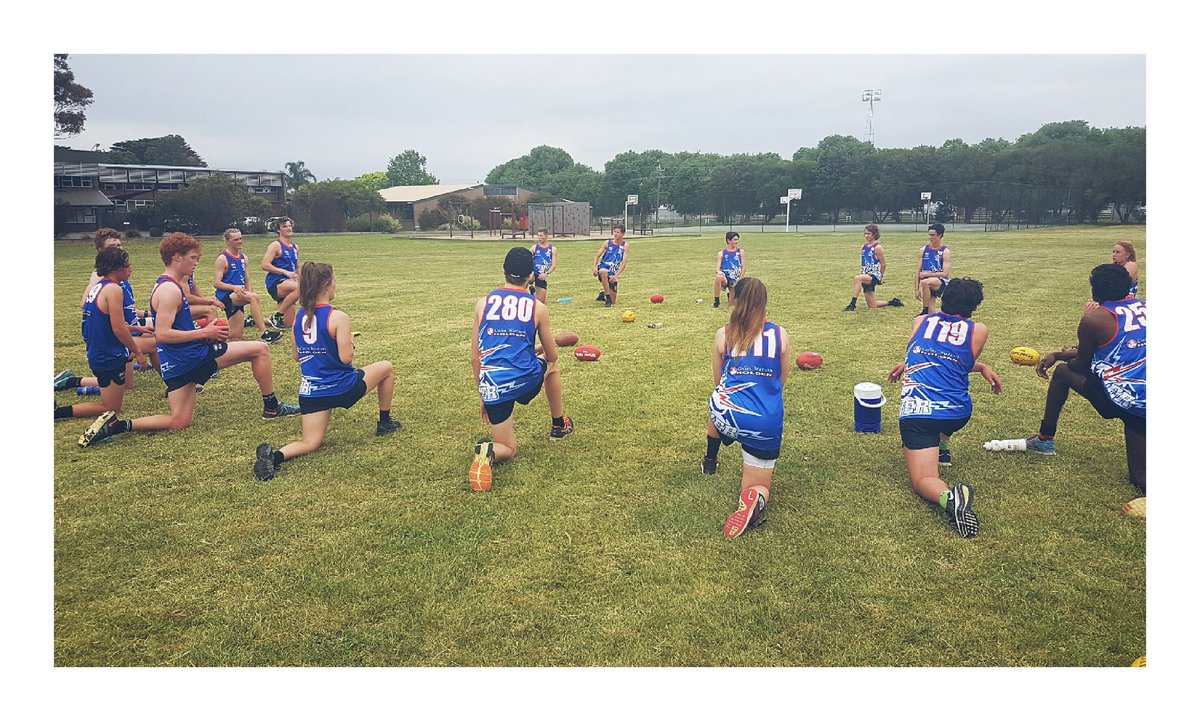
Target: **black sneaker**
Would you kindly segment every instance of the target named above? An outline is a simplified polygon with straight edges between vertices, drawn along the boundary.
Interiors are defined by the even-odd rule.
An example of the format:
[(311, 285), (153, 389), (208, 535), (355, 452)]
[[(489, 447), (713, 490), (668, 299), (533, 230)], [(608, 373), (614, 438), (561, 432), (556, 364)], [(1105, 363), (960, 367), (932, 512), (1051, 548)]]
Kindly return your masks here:
[(952, 460), (950, 451), (948, 450), (939, 450), (939, 454), (938, 461), (939, 466), (952, 466)]
[(573, 422), (570, 417), (564, 417), (564, 424), (562, 428), (552, 425), (550, 432), (550, 438), (556, 440), (564, 438), (575, 430), (574, 429)]
[(951, 526), (964, 538), (972, 538), (977, 535), (979, 528), (978, 519), (972, 511), (973, 495), (973, 490), (969, 485), (958, 484), (952, 490), (947, 503), (946, 512)]
[(268, 443), (263, 443), (258, 446), (256, 450), (256, 460), (254, 464), (253, 471), (257, 480), (262, 481), (266, 481), (270, 480), (274, 477), (276, 470), (273, 459), (274, 450)]
[(252, 314), (246, 314), (244, 320), (244, 325), (248, 327), (253, 325), (253, 318)]
[(298, 415), (300, 412), (300, 408), (298, 405), (279, 402), (274, 410), (263, 409), (262, 414), (262, 419), (274, 419), (287, 416)]
[(105, 411), (93, 421), (93, 422), (83, 433), (78, 440), (78, 445), (82, 447), (89, 447), (101, 442), (112, 437), (112, 426), (117, 420), (115, 411)]
[(720, 302), (719, 299), (715, 299), (713, 304), (713, 308), (717, 310), (720, 306)]
[(719, 467), (719, 459), (706, 457), (702, 459), (702, 464), (701, 468), (703, 473), (707, 475), (712, 475), (716, 474)]
[(604, 304), (606, 308), (608, 307), (612, 307), (613, 303), (611, 296), (606, 296)]
[(597, 302), (603, 302), (607, 300), (607, 296), (605, 292), (601, 290), (598, 295), (596, 299)]
[(54, 377), (54, 391), (57, 392), (70, 389), (69, 382), (76, 377), (72, 371), (67, 370), (60, 373)]
[(898, 297), (892, 299), (888, 301), (887, 305), (891, 307), (903, 307), (903, 303)]
[(856, 303), (851, 303), (846, 306), (843, 310), (843, 312), (856, 312)]
[(282, 313), (277, 312), (266, 321), (269, 326), (278, 330), (283, 330), (285, 327)]
[(268, 330), (260, 335), (260, 340), (266, 343), (271, 344), (279, 340), (282, 336), (282, 332), (274, 330)]
[(744, 532), (761, 524), (764, 520), (763, 513), (765, 506), (765, 499), (753, 488), (748, 488), (741, 491), (738, 510), (729, 516), (724, 527), (724, 535), (731, 540), (739, 537)]
[(377, 422), (377, 425), (375, 434), (377, 437), (391, 434), (402, 429), (402, 426), (400, 422), (394, 420), (390, 420), (385, 422)]

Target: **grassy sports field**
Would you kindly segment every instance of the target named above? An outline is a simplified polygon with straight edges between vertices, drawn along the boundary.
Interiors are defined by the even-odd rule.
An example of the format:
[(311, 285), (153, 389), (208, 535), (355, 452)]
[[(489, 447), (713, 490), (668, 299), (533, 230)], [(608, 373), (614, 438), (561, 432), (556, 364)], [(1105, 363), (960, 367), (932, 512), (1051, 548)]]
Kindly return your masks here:
[[(889, 271), (879, 297), (900, 296), (906, 307), (843, 313), (859, 262), (861, 234), (744, 235), (749, 271), (769, 287), (768, 317), (790, 331), (794, 352), (817, 350), (826, 361), (819, 371), (793, 372), (785, 390), (785, 437), (765, 526), (729, 542), (720, 531), (738, 496), (741, 452), (726, 447), (717, 476), (701, 475), (712, 336), (729, 314), (710, 305), (718, 237), (630, 238), (630, 259), (616, 308), (603, 309), (590, 268), (599, 240), (559, 242), (559, 265), (549, 289), (551, 324), (604, 351), (597, 364), (560, 359), (566, 411), (577, 424), (573, 437), (551, 442), (545, 397), (515, 411), (520, 451), (513, 463), (498, 467), (492, 492), (473, 494), (465, 481), (473, 443), (485, 434), (469, 362), (473, 302), (500, 283), (502, 258), (515, 241), (403, 240), (382, 236), (296, 236), (302, 260), (331, 262), (339, 279), (336, 305), (350, 314), (358, 338), (356, 365), (388, 358), (399, 377), (392, 413), (404, 431), (375, 439), (376, 395), (335, 413), (322, 451), (286, 464), (272, 482), (258, 483), (251, 473), (255, 445), (299, 438), (299, 419), (260, 420), (261, 400), (247, 364), (222, 372), (200, 396), (192, 429), (177, 433), (127, 434), (88, 450), (75, 445), (88, 420), (59, 421), (54, 428), (54, 661), (59, 666), (279, 666), (1127, 666), (1146, 651), (1145, 523), (1119, 511), (1137, 492), (1127, 483), (1121, 429), (1074, 395), (1061, 416), (1057, 457), (985, 452), (983, 442), (1035, 433), (1047, 383), (1007, 360), (1014, 345), (1053, 350), (1073, 343), (1090, 271), (1119, 239), (1145, 249), (1145, 227), (946, 234), (954, 274), (982, 280), (986, 299), (974, 317), (991, 329), (983, 360), (999, 372), (1005, 391), (997, 397), (974, 375), (975, 418), (951, 441), (954, 462), (942, 478), (974, 485), (981, 535), (965, 541), (909, 490), (896, 423), (899, 388), (885, 383), (886, 371), (902, 358), (915, 311), (911, 280), (925, 236), (883, 229)], [(95, 254), (90, 242), (55, 246), (55, 369), (87, 374), (78, 303)], [(851, 387), (864, 380), (885, 385), (884, 434), (853, 433)], [(128, 241), (139, 308), (162, 267), (155, 240)], [(139, 374), (121, 418), (165, 412), (161, 380)], [(293, 403), (300, 375), (284, 341), (271, 347), (277, 395)], [(196, 282), (207, 296), (220, 240), (206, 237)], [(255, 268), (270, 237), (247, 237), (245, 253)], [(635, 310), (636, 323), (619, 322), (621, 309)], [(71, 392), (56, 394), (60, 406), (78, 400)], [(254, 288), (262, 292), (263, 272), (251, 271)]]

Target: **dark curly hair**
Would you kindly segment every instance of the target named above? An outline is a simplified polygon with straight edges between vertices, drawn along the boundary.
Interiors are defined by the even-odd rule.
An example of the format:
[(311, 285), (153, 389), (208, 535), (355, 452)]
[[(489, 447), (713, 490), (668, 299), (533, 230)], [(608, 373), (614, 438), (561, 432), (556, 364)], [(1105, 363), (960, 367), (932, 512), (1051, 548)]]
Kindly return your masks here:
[(107, 248), (99, 252), (96, 257), (95, 268), (98, 276), (105, 277), (124, 268), (129, 262), (128, 253), (121, 248), (114, 247)]
[(1090, 276), (1090, 282), (1093, 299), (1098, 303), (1123, 299), (1128, 296), (1132, 281), (1128, 272), (1123, 266), (1112, 263), (1105, 263), (1092, 269)]
[(942, 295), (941, 306), (944, 312), (968, 319), (982, 302), (984, 298), (982, 282), (967, 277), (950, 279)]

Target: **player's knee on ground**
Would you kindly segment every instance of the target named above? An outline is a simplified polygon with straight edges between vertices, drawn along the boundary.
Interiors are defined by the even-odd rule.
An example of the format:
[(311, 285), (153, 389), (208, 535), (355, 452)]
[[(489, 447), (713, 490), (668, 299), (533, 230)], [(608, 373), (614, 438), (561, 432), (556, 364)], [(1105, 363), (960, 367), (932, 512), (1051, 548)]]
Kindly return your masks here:
[(193, 419), (191, 416), (177, 416), (173, 415), (169, 424), (169, 430), (185, 430), (191, 426)]

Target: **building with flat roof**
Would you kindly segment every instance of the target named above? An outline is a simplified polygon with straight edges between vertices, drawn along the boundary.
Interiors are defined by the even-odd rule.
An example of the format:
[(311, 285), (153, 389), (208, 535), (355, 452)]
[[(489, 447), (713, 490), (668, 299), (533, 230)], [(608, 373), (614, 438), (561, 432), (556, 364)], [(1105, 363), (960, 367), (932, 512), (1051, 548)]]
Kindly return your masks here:
[(54, 167), (54, 202), (67, 204), (70, 215), (55, 231), (62, 233), (90, 233), (101, 227), (111, 227), (120, 230), (134, 229), (132, 216), (139, 209), (156, 202), (164, 193), (184, 188), (191, 179), (222, 173), (244, 183), (251, 193), (268, 201), (271, 207), (270, 215), (282, 215), (285, 208), (286, 176), (282, 171), (235, 170), (190, 166), (133, 165), (99, 162), (106, 154), (56, 147)]
[(434, 185), (397, 186), (382, 189), (378, 191), (385, 201), (387, 213), (401, 222), (402, 228), (410, 230), (416, 228), (416, 221), (424, 211), (438, 208), (439, 200), (451, 196), (460, 196), (467, 201), (483, 198), (503, 199), (516, 203), (527, 203), (536, 193), (530, 190), (511, 185), (463, 184), (440, 184)]

